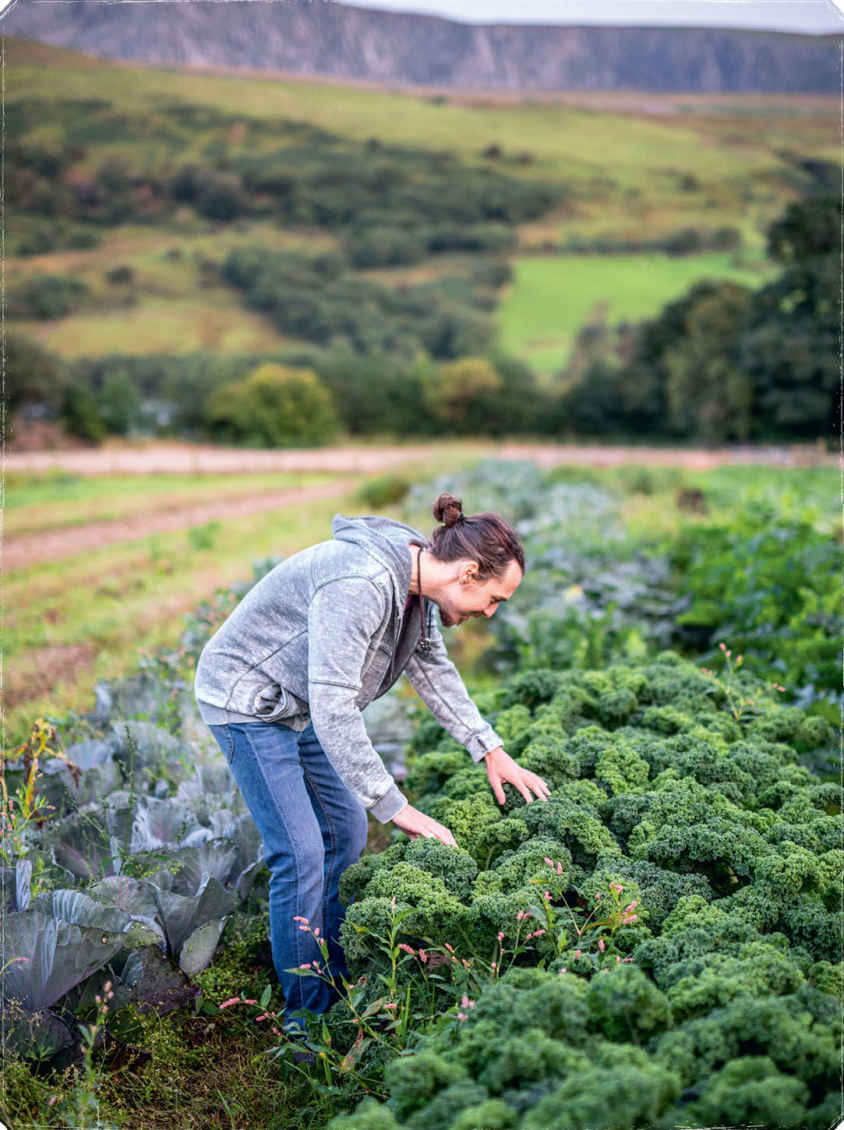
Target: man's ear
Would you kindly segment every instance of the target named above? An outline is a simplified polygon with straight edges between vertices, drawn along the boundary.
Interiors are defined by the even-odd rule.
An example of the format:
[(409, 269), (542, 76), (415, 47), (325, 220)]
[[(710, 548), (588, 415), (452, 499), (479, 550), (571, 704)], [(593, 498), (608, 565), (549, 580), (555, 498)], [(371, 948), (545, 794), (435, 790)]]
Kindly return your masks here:
[(478, 578), (479, 570), (478, 562), (470, 561), (462, 568), (460, 578), (462, 583), (466, 583), (477, 582)]

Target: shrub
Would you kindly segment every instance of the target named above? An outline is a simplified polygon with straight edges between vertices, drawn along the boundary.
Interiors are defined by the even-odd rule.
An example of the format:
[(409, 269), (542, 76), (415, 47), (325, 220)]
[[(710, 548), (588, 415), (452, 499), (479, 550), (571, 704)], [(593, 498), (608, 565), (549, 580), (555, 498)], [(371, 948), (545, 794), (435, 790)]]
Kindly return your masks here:
[(10, 303), (9, 317), (32, 318), (42, 320), (56, 319), (67, 315), (83, 303), (89, 292), (88, 286), (81, 280), (66, 276), (43, 275), (33, 278), (22, 284), (15, 292)]
[(424, 391), (425, 401), (429, 410), (440, 422), (445, 429), (455, 431), (484, 431), (484, 411), (489, 395), (498, 392), (501, 387), (501, 378), (489, 362), (480, 358), (465, 358), (439, 367), (430, 371)]
[(213, 436), (265, 446), (281, 447), (324, 444), (334, 439), (337, 426), (336, 415), (330, 393), (311, 370), (291, 369), (280, 365), (268, 363), (260, 366), (244, 379), (225, 386), (212, 392), (205, 404), (205, 421)]

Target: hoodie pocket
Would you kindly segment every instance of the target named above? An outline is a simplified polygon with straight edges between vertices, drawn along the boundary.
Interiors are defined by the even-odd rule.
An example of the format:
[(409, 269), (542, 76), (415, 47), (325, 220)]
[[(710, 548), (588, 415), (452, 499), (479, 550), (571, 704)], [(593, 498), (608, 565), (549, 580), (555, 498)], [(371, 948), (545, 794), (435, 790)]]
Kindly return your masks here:
[(273, 721), (285, 715), (289, 705), (287, 692), (279, 685), (275, 683), (269, 683), (260, 689), (253, 697), (249, 713), (263, 721)]

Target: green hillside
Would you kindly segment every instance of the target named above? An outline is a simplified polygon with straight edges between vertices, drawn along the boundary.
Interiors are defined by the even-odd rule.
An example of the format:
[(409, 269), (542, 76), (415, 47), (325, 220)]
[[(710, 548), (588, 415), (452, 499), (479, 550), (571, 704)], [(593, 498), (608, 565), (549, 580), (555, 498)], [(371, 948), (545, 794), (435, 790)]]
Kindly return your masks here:
[[(703, 277), (760, 285), (776, 267), (765, 260), (766, 231), (792, 200), (829, 189), (838, 175), (838, 109), (833, 99), (814, 96), (562, 95), (524, 99), (412, 92), (251, 74), (218, 74), (117, 64), (9, 38), (6, 69), (8, 330), (48, 350), (64, 363), (107, 358), (210, 356), (253, 359), (281, 353), (316, 364), (316, 351), (342, 349), (364, 358), (380, 353), (407, 367), (422, 355), (438, 364), (502, 349), (546, 377), (561, 366), (580, 327), (599, 316), (611, 320), (648, 317)], [(180, 377), (147, 375), (140, 393), (154, 398)], [(399, 400), (406, 376), (393, 374)]]
[(734, 255), (719, 251), (679, 258), (662, 255), (617, 255), (612, 257), (563, 255), (539, 258), (524, 256), (516, 259), (514, 283), (503, 299), (499, 312), (500, 341), (506, 350), (523, 358), (540, 374), (554, 373), (565, 364), (578, 331), (587, 323), (632, 321), (656, 315), (663, 305), (701, 278), (716, 278), (755, 287), (770, 277), (771, 268), (759, 265), (754, 269), (734, 264)]

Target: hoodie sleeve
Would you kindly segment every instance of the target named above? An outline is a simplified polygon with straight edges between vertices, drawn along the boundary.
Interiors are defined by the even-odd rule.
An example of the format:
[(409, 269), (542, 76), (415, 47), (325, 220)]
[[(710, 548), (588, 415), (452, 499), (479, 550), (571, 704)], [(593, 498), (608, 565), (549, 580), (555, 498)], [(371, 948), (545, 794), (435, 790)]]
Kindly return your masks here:
[(433, 630), (428, 633), (432, 649), (426, 653), (417, 648), (405, 668), (405, 673), (411, 684), (446, 731), (468, 750), (473, 760), (478, 763), (492, 750), (503, 745), (502, 739), (482, 717), (467, 691), (460, 675), (449, 657), (439, 628), (430, 620)]
[(373, 640), (386, 615), (386, 597), (370, 579), (346, 577), (323, 584), (314, 595), (309, 610), (308, 680), (310, 713), (316, 734), (330, 762), (351, 792), (382, 824), (390, 821), (407, 803), (369, 739), (357, 701), (361, 686), (361, 674)]

